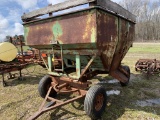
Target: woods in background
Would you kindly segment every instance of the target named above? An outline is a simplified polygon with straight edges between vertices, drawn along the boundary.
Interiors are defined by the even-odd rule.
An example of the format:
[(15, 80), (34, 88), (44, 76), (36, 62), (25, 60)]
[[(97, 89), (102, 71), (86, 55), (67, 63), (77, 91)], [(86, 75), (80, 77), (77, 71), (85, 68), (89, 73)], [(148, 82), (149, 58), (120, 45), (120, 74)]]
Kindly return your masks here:
[(136, 33), (136, 40), (139, 41), (160, 41), (160, 0), (122, 0), (120, 3), (121, 7), (122, 6), (137, 16)]

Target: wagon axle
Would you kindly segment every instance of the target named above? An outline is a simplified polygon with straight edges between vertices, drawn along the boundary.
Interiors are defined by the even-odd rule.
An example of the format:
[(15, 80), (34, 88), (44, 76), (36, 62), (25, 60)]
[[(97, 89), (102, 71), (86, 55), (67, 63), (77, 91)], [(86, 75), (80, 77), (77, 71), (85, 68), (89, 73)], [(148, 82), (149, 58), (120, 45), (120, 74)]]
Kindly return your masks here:
[[(77, 100), (85, 97), (86, 96), (84, 103), (84, 107), (87, 114), (92, 118), (99, 118), (104, 110), (106, 106), (106, 93), (104, 88), (100, 86), (97, 85), (90, 88), (88, 92), (87, 93), (87, 88), (89, 88), (90, 82), (84, 82), (86, 83), (76, 81), (72, 79), (66, 78), (64, 77), (58, 78), (51, 76), (45, 75), (41, 80), (39, 84), (39, 92), (42, 98), (43, 96), (44, 100), (38, 111), (32, 116), (27, 120), (33, 120), (37, 118), (42, 114), (46, 112), (70, 103)], [(56, 96), (63, 93), (64, 94), (75, 94), (76, 96), (70, 99), (63, 101), (57, 99)], [(49, 104), (48, 106), (48, 102), (49, 100)], [(47, 107), (46, 105), (47, 102)], [(44, 96), (45, 94), (45, 98)], [(91, 105), (90, 103), (91, 101)], [(49, 81), (51, 82), (48, 82)]]

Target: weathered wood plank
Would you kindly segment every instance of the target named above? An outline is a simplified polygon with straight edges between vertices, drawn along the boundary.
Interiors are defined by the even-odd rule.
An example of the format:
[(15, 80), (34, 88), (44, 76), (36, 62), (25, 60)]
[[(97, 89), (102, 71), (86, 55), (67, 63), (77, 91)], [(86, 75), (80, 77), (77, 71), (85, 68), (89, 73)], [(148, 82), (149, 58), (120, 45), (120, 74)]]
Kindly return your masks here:
[(97, 0), (97, 5), (98, 5), (104, 8), (114, 12), (126, 18), (131, 20), (132, 21), (136, 22), (136, 16), (131, 13), (127, 10), (120, 6), (120, 5), (109, 0)]
[(25, 14), (22, 16), (22, 20), (28, 19), (36, 17), (47, 14), (52, 12), (56, 12), (58, 11), (67, 9), (73, 7), (80, 5), (86, 4), (92, 2), (97, 1), (95, 0), (68, 0), (70, 1), (65, 1), (65, 2), (50, 6), (48, 6), (44, 8), (33, 11), (27, 14)]
[(64, 10), (70, 8), (89, 3), (93, 3), (93, 2), (95, 3), (91, 6), (97, 5), (101, 7), (114, 12), (119, 15), (131, 20), (135, 22), (136, 20), (136, 16), (131, 13), (116, 3), (113, 2), (109, 0), (68, 0), (70, 1), (65, 1), (65, 2), (50, 6), (48, 6), (44, 8), (37, 10), (31, 12), (27, 14), (25, 14), (22, 16), (22, 20), (32, 19), (32, 18), (47, 14), (54, 12), (61, 11), (59, 10)]

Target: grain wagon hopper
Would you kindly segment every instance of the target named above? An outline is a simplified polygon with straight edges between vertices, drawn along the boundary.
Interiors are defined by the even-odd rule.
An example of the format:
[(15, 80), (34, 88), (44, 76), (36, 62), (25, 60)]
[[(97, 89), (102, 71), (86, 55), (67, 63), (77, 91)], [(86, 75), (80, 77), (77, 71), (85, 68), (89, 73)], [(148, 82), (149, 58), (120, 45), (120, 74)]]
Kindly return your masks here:
[[(104, 88), (100, 86), (96, 85), (89, 88), (91, 79), (98, 74), (109, 74), (113, 77), (119, 80), (122, 86), (126, 86), (128, 84), (130, 77), (130, 70), (128, 66), (121, 66), (121, 62), (124, 57), (131, 46), (134, 40), (135, 30), (135, 23), (136, 19), (135, 16), (117, 4), (108, 0), (70, 0), (65, 2), (54, 5), (51, 5), (41, 9), (33, 11), (22, 16), (23, 23), (25, 35), (26, 44), (30, 46), (38, 49), (42, 52), (47, 54), (47, 61), (44, 60), (45, 64), (48, 69), (48, 75), (44, 76), (40, 81), (38, 89), (41, 97), (44, 98), (44, 101), (39, 109), (37, 113), (30, 117), (31, 120), (38, 118), (43, 113), (61, 106), (65, 105), (81, 98), (85, 97), (84, 104), (84, 108), (87, 114), (93, 119), (100, 118), (106, 106), (106, 92)], [(56, 99), (56, 96), (64, 93), (73, 93), (77, 94), (77, 96), (65, 101), (63, 101)], [(65, 13), (63, 10), (78, 6), (86, 4), (89, 7), (78, 10), (72, 9), (72, 11)], [(45, 106), (46, 101), (51, 101), (52, 104)], [(63, 14), (56, 14), (60, 11)], [(49, 17), (46, 17), (48, 13)]]

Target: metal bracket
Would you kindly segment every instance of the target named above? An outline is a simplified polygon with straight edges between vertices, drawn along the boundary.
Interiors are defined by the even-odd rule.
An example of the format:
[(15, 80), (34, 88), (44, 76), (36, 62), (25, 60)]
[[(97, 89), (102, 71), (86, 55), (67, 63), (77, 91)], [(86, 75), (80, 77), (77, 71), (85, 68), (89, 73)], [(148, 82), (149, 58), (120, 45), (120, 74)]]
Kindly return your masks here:
[(82, 72), (80, 76), (79, 81), (81, 81), (81, 79), (88, 69), (94, 60), (97, 56), (97, 54), (93, 56), (92, 57), (90, 61), (89, 61), (87, 65)]

